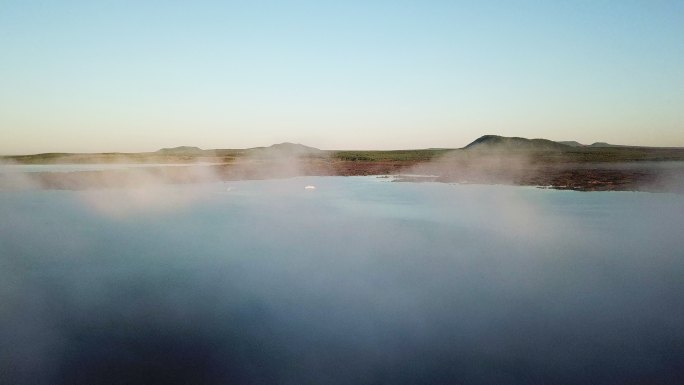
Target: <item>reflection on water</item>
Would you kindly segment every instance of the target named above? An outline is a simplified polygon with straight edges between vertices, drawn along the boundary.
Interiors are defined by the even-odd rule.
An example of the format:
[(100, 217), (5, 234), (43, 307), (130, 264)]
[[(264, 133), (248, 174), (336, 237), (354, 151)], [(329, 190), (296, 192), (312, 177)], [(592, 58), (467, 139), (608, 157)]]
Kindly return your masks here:
[(169, 186), (148, 192), (122, 190), (1, 192), (0, 201), (0, 384), (436, 384), (440, 383), (493, 384), (682, 383), (684, 379), (684, 238), (684, 196), (641, 193), (577, 193), (514, 187), (392, 183), (380, 179), (335, 177), (222, 183), (199, 186)]

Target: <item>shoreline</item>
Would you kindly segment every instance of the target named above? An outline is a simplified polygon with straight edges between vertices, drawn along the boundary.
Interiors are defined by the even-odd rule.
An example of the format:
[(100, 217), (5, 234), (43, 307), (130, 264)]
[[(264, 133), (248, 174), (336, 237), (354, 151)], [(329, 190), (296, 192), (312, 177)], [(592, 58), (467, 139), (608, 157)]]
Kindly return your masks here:
[(181, 184), (244, 180), (275, 179), (302, 176), (383, 176), (394, 177), (393, 182), (430, 182), (476, 184), (493, 184), (535, 187), (549, 189), (581, 191), (631, 191), (684, 193), (684, 162), (650, 162), (642, 164), (635, 162), (623, 162), (596, 164), (573, 164), (519, 165), (503, 163), (492, 165), (470, 165), (404, 161), (350, 161), (310, 159), (291, 161), (276, 160), (235, 162), (226, 164), (168, 165), (158, 165), (147, 166), (143, 164), (128, 168), (70, 171), (0, 172), (0, 190), (35, 189), (74, 190), (137, 187), (155, 184)]

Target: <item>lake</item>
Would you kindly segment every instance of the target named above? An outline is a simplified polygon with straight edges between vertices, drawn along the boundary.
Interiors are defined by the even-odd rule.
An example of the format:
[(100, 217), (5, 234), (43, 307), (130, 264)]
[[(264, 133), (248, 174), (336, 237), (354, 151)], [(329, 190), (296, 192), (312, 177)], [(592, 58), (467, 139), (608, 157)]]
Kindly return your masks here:
[(624, 192), (586, 193), (506, 186), (399, 183), (377, 177), (304, 177), (288, 179), (85, 191), (0, 191), (0, 383), (7, 384), (671, 384), (684, 381), (684, 195)]

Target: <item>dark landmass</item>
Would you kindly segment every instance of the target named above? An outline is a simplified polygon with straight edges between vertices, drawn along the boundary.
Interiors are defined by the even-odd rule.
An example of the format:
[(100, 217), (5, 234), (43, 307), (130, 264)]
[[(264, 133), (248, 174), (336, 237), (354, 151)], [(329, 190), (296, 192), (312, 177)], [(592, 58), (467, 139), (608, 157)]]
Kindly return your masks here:
[(163, 155), (193, 155), (198, 156), (207, 155), (205, 151), (197, 147), (185, 146), (179, 146), (181, 147), (159, 149), (156, 153)]
[(490, 150), (497, 151), (517, 151), (524, 150), (547, 151), (565, 150), (569, 147), (568, 145), (545, 139), (531, 139), (516, 137), (505, 137), (494, 135), (485, 135), (468, 144), (464, 149)]
[(604, 142), (597, 142), (587, 145), (580, 143), (576, 141), (561, 141), (557, 142), (559, 143), (573, 147), (602, 147), (600, 148), (609, 147), (630, 147), (643, 148), (639, 146), (631, 146), (619, 145), (611, 144)]
[[(329, 151), (292, 143), (246, 149), (221, 149), (205, 150), (195, 147), (175, 147), (147, 153), (116, 153), (78, 154), (56, 153), (0, 157), (0, 163), (23, 164), (75, 164), (120, 163), (149, 164), (149, 167), (94, 171), (15, 173), (0, 173), (0, 189), (10, 189), (20, 185), (35, 188), (64, 189), (114, 188), (161, 183), (190, 183), (250, 179), (262, 179), (304, 176), (394, 175), (397, 181), (432, 181), (454, 183), (508, 184), (583, 191), (643, 191), (684, 193), (684, 148), (662, 148), (608, 145), (604, 143), (585, 145), (572, 141), (556, 142), (545, 139), (532, 139), (486, 135), (461, 149), (431, 149), (384, 151)], [(427, 174), (431, 177), (415, 177)]]
[(573, 147), (581, 147), (586, 146), (576, 141), (560, 141), (557, 143), (559, 143)]

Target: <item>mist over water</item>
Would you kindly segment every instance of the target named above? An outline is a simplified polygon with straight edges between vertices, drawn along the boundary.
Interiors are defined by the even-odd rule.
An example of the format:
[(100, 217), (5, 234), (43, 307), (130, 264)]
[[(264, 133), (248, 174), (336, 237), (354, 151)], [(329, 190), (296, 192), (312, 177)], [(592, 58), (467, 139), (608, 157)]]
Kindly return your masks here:
[(583, 193), (500, 186), (394, 183), (371, 177), (315, 177), (132, 189), (77, 191), (0, 191), (0, 384), (504, 384), (668, 384), (684, 382), (684, 195), (633, 193)]

